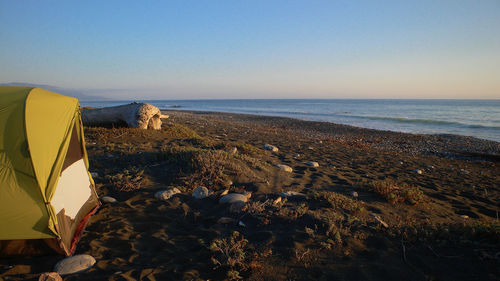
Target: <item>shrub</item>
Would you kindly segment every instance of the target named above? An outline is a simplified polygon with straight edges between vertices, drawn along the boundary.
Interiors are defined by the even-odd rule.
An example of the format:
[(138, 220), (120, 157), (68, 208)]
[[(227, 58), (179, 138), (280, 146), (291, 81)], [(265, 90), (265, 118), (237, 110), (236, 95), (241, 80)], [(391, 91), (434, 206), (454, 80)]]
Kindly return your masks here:
[(374, 192), (379, 194), (386, 198), (387, 201), (392, 204), (399, 203), (407, 202), (410, 204), (414, 205), (424, 200), (424, 193), (416, 186), (411, 186), (405, 183), (399, 184), (394, 181), (390, 180), (385, 180), (383, 181), (375, 181), (370, 184), (370, 187)]

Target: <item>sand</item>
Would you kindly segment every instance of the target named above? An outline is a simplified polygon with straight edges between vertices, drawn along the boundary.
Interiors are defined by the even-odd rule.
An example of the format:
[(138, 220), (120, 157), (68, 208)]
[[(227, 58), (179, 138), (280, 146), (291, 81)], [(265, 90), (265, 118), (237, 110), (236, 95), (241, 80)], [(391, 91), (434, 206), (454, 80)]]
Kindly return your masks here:
[[(104, 204), (92, 218), (75, 253), (92, 255), (98, 262), (86, 272), (64, 276), (64, 280), (221, 280), (242, 278), (246, 280), (498, 280), (500, 275), (500, 229), (498, 216), (500, 199), (500, 143), (451, 135), (417, 135), (371, 130), (327, 123), (302, 121), (292, 119), (235, 114), (167, 111), (169, 118), (161, 131), (120, 128), (85, 128), (91, 170), (101, 176), (95, 179), (99, 195), (115, 197), (118, 202)], [(0, 280), (36, 280), (41, 272), (50, 271), (62, 257), (56, 256), (0, 258)], [(227, 189), (232, 193), (253, 192), (245, 206), (219, 204), (219, 194)], [(208, 198), (198, 199), (191, 197), (192, 189), (205, 185), (212, 193)], [(176, 187), (182, 192), (166, 200), (158, 200), (154, 193)], [(278, 194), (288, 191), (300, 192), (306, 196), (282, 198)], [(264, 143), (276, 146), (280, 150), (273, 152), (263, 149)], [(280, 171), (278, 164), (290, 166), (293, 172)], [(312, 161), (320, 165), (316, 167), (305, 164)]]

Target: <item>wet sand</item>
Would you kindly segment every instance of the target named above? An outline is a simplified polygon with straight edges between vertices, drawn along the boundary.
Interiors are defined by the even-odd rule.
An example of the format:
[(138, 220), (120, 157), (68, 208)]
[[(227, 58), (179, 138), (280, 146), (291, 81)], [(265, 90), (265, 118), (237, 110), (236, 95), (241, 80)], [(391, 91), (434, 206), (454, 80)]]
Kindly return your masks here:
[[(105, 203), (91, 219), (75, 254), (90, 254), (96, 258), (97, 264), (86, 272), (65, 276), (63, 280), (222, 280), (241, 277), (246, 280), (500, 280), (500, 228), (498, 215), (500, 202), (500, 143), (475, 138), (449, 135), (418, 135), (372, 130), (321, 122), (302, 121), (286, 118), (221, 113), (166, 111), (170, 116), (160, 131), (119, 128), (85, 128), (91, 171), (100, 173), (96, 180), (99, 196), (108, 195), (117, 199), (118, 203)], [(61, 256), (0, 259), (0, 280), (36, 280), (41, 272), (50, 271)], [(232, 192), (253, 192), (245, 206), (230, 206), (218, 203), (219, 195), (225, 188)], [(182, 192), (165, 201), (155, 199), (154, 193), (175, 187)], [(197, 186), (205, 186), (214, 193), (203, 199), (195, 199), (190, 195)], [(295, 191), (305, 195), (285, 199), (280, 192)], [(385, 183), (393, 187), (388, 194), (376, 187)], [(264, 143), (277, 146), (278, 152), (263, 150)], [(292, 167), (292, 173), (279, 170), (278, 163)], [(227, 242), (228, 246), (225, 252), (217, 248)], [(318, 168), (306, 165), (311, 161), (318, 162)], [(219, 222), (222, 217), (233, 219), (228, 223)], [(380, 218), (388, 228), (374, 218)]]

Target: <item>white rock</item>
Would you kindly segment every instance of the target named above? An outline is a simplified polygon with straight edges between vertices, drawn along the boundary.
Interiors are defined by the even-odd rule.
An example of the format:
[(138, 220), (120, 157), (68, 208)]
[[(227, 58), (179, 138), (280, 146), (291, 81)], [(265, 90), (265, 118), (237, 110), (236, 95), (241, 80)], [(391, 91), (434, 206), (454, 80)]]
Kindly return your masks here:
[(358, 193), (356, 191), (352, 191), (351, 194), (352, 197), (357, 198), (358, 197)]
[(193, 190), (192, 196), (197, 199), (201, 199), (205, 198), (209, 196), (209, 191), (206, 187), (202, 186), (200, 186)]
[(102, 202), (107, 203), (115, 203), (118, 201), (114, 198), (109, 196), (104, 196), (100, 198)]
[(464, 219), (468, 219), (470, 217), (466, 215), (461, 215), (460, 217)]
[(416, 172), (418, 174), (423, 174), (423, 171), (419, 169), (415, 169), (414, 172)]
[(310, 161), (311, 162), (307, 162), (306, 165), (313, 167), (319, 167), (319, 163), (318, 162)]
[(54, 268), (54, 271), (61, 275), (65, 275), (80, 272), (92, 267), (96, 262), (96, 261), (93, 257), (89, 255), (84, 254), (82, 255), (77, 255), (63, 259), (56, 264)]
[(176, 188), (171, 188), (173, 189), (159, 191), (154, 194), (154, 197), (157, 199), (162, 200), (166, 200), (170, 199), (173, 195), (181, 193), (181, 191), (180, 190)]
[(293, 170), (290, 166), (282, 164), (277, 164), (276, 166), (280, 169), (286, 172), (290, 172), (290, 174)]
[(96, 172), (92, 172), (90, 173), (93, 179), (94, 178), (98, 178), (99, 176), (100, 175)]
[(241, 202), (246, 203), (248, 200), (248, 195), (244, 194), (235, 193), (231, 193), (221, 197), (219, 201), (220, 204), (227, 204), (225, 203), (232, 204), (237, 202)]
[(293, 155), (293, 158), (299, 158), (301, 155), (297, 153)]
[(274, 152), (278, 152), (279, 149), (276, 146), (268, 144), (264, 144), (264, 149)]
[(281, 192), (280, 195), (282, 197), (305, 197), (305, 194), (299, 192), (293, 191), (288, 191), (284, 192)]

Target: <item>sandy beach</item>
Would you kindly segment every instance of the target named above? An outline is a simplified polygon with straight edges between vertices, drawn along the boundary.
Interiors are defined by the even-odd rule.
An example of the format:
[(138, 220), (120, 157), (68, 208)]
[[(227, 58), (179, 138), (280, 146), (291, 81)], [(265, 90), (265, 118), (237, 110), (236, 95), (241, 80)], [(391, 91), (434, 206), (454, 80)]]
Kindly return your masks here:
[[(117, 203), (104, 203), (90, 221), (75, 253), (92, 255), (98, 262), (86, 272), (63, 276), (64, 280), (397, 280), (500, 280), (500, 143), (456, 135), (420, 135), (365, 129), (329, 123), (304, 121), (286, 118), (224, 113), (163, 111), (169, 115), (160, 131), (123, 128), (84, 128), (91, 171), (98, 174), (95, 180), (99, 196), (112, 196)], [(50, 271), (62, 257), (56, 256), (0, 259), (0, 280), (37, 280), (40, 273)], [(245, 196), (247, 203), (220, 204), (219, 200), (225, 190)], [(155, 197), (157, 192), (175, 188), (180, 192), (167, 199)], [(192, 193), (202, 185), (209, 191), (203, 199), (193, 198)], [(266, 144), (276, 147), (277, 151), (264, 149)]]

